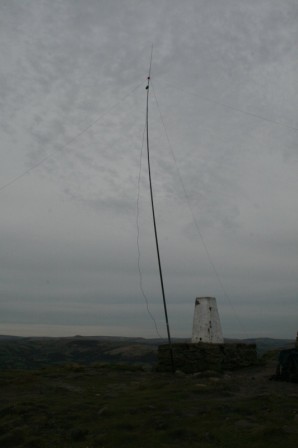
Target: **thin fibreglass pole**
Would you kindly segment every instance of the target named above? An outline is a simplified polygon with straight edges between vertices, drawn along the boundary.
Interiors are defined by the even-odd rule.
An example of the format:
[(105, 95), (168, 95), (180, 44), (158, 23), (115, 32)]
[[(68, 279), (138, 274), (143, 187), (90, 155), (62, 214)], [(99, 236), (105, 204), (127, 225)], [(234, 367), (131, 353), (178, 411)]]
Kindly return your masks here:
[(162, 272), (160, 256), (158, 239), (156, 223), (154, 205), (154, 204), (151, 175), (150, 161), (149, 140), (149, 97), (150, 83), (151, 69), (153, 48), (152, 48), (150, 61), (149, 72), (147, 80), (147, 85), (146, 87), (147, 91), (146, 114), (146, 131), (147, 151), (148, 169), (150, 190), (151, 204), (153, 221), (155, 238), (157, 255), (158, 261), (159, 272), (161, 287), (163, 302), (166, 324), (168, 340), (170, 352), (172, 372), (174, 373), (175, 371), (172, 342), (171, 339), (169, 323), (167, 309)]

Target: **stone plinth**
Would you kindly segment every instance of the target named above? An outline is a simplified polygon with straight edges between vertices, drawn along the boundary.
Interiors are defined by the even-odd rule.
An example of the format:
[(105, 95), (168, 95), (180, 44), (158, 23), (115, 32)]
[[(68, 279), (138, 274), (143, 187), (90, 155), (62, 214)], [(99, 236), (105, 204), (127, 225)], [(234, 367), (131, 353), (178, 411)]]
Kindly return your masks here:
[[(202, 343), (180, 343), (172, 345), (175, 365), (175, 369), (187, 373), (194, 373), (209, 370), (220, 372), (251, 366), (257, 363), (256, 344), (230, 343), (224, 344)], [(169, 345), (161, 345), (158, 349), (158, 362), (157, 371), (172, 371)]]

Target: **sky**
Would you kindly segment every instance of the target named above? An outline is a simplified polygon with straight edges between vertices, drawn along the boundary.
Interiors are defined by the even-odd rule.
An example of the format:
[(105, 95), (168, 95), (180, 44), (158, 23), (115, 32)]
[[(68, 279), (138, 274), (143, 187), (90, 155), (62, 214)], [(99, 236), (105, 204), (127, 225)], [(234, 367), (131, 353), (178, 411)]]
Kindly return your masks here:
[(114, 335), (153, 338), (166, 335), (166, 330), (152, 223), (145, 140), (146, 85), (151, 51), (153, 47), (149, 108), (150, 157), (156, 218), (170, 328), (172, 337), (191, 337), (195, 297), (216, 296), (224, 337), (268, 337), (295, 338), (298, 327), (298, 205), (298, 146), (298, 5), (296, 0), (116, 0), (1, 0), (0, 5), (0, 236), (0, 334), (31, 336)]

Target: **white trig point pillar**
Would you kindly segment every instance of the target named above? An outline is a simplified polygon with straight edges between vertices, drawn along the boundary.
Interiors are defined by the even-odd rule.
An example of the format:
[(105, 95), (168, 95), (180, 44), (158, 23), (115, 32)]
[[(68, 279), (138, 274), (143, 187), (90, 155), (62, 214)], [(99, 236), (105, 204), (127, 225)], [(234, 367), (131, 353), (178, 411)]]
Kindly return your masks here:
[(203, 342), (219, 344), (224, 343), (218, 310), (217, 309), (216, 299), (212, 297), (198, 297), (195, 302), (195, 306), (193, 324), (192, 343), (196, 343)]

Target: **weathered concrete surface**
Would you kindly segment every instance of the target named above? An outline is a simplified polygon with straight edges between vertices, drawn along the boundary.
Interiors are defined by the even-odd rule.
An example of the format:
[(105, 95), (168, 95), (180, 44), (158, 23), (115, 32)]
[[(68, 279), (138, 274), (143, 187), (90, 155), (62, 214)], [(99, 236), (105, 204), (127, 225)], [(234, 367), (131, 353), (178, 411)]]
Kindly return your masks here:
[(215, 298), (211, 297), (198, 297), (195, 302), (195, 306), (193, 323), (192, 340), (193, 343), (197, 343), (202, 342), (219, 344), (224, 342), (219, 315)]
[[(179, 343), (172, 345), (175, 365), (175, 369), (187, 373), (194, 373), (209, 370), (220, 372), (227, 370), (232, 370), (257, 364), (257, 359), (256, 344), (233, 343), (225, 344), (201, 343), (196, 344), (192, 343)], [(169, 349), (169, 345), (161, 345), (158, 349), (158, 362), (157, 371), (171, 371), (171, 362)]]

